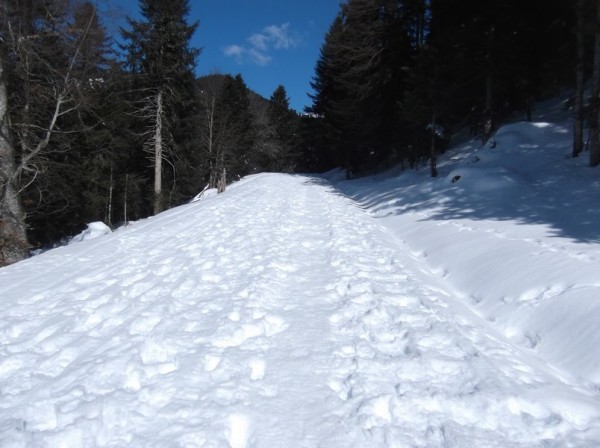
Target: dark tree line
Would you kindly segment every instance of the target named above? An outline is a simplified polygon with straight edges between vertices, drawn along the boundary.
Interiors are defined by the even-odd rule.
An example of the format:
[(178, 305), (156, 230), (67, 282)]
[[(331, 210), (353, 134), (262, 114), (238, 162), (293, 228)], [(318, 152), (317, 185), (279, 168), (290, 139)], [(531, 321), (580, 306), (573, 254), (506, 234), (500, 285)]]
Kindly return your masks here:
[(120, 36), (108, 36), (94, 3), (86, 0), (58, 0), (32, 1), (2, 0), (0, 6), (0, 266), (24, 259), (31, 247), (54, 244), (60, 239), (81, 231), (87, 222), (101, 220), (113, 226), (156, 213), (189, 200), (207, 185), (221, 188), (247, 174), (266, 170), (291, 171), (296, 167), (300, 118), (290, 110), (284, 87), (279, 86), (269, 101), (249, 91), (241, 76), (213, 75), (198, 79), (194, 70), (201, 50), (191, 47), (191, 39), (198, 23), (188, 23), (189, 0), (139, 0), (141, 20), (129, 19)]
[[(600, 164), (600, 0), (578, 0), (574, 5), (576, 12), (576, 83), (574, 102), (574, 137), (572, 154), (575, 158), (587, 148), (589, 149), (589, 162), (592, 167)], [(587, 145), (584, 139), (584, 129), (587, 122), (589, 129)], [(586, 84), (590, 86), (589, 99), (585, 96)]]
[(483, 139), (489, 139), (500, 120), (515, 111), (522, 111), (524, 118), (531, 119), (531, 109), (534, 101), (564, 86), (573, 84), (575, 60), (575, 7), (565, 0), (505, 0), (491, 1), (469, 0), (347, 0), (341, 7), (325, 38), (315, 70), (313, 104), (309, 111), (316, 117), (311, 124), (317, 135), (312, 141), (313, 153), (328, 154), (320, 160), (344, 167), (351, 173), (372, 171), (392, 163), (415, 165), (429, 160), (432, 175), (437, 175), (436, 156), (443, 149), (449, 135), (461, 128), (468, 128)]

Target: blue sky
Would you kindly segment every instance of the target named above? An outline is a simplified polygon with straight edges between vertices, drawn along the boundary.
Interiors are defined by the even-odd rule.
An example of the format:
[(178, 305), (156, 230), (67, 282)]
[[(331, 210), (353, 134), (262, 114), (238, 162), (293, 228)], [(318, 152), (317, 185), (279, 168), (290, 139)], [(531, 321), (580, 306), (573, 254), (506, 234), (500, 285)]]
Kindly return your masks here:
[[(222, 73), (241, 74), (249, 88), (268, 98), (280, 83), (284, 86), (290, 98), (290, 106), (300, 112), (311, 101), (307, 94), (311, 92), (310, 83), (325, 34), (339, 9), (340, 0), (190, 0), (191, 10), (189, 21), (199, 20), (200, 24), (192, 42), (193, 46), (203, 49), (198, 61), (197, 73), (201, 75), (217, 72)], [(111, 0), (127, 14), (137, 16), (139, 3), (135, 0)]]

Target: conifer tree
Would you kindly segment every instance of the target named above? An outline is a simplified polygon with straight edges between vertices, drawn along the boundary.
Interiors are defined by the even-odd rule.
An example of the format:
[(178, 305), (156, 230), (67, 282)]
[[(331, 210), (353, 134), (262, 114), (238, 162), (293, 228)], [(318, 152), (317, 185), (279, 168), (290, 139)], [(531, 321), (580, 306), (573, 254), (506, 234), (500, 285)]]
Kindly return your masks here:
[(295, 168), (297, 156), (297, 144), (299, 128), (298, 118), (295, 112), (290, 109), (289, 100), (285, 88), (280, 84), (273, 93), (270, 99), (269, 110), (269, 120), (273, 130), (272, 136), (274, 145), (276, 150), (273, 156), (273, 164), (272, 169), (279, 172), (292, 172)]
[(562, 0), (533, 0), (526, 2), (515, 0), (504, 0), (492, 2), (482, 2), (475, 0), (431, 0), (430, 5), (431, 24), (428, 43), (436, 49), (436, 64), (440, 69), (440, 81), (444, 86), (442, 90), (448, 98), (445, 119), (450, 129), (468, 125), (485, 139), (490, 136), (498, 121), (515, 111), (523, 111), (526, 119), (531, 119), (531, 108), (534, 100), (569, 81), (571, 77), (575, 42), (572, 33), (574, 22), (573, 8)]
[(234, 77), (229, 76), (225, 79), (220, 96), (217, 113), (220, 124), (220, 159), (218, 165), (218, 172), (225, 170), (229, 181), (236, 180), (242, 176), (252, 172), (251, 161), (255, 135), (248, 94), (248, 89), (241, 75), (239, 74)]
[(195, 84), (193, 70), (200, 50), (190, 47), (190, 41), (199, 23), (188, 24), (186, 18), (190, 9), (188, 0), (176, 0), (169, 2), (158, 0), (140, 0), (139, 4), (143, 20), (139, 21), (128, 19), (129, 29), (121, 32), (126, 41), (127, 67), (135, 77), (134, 85), (139, 93), (137, 108), (145, 149), (150, 153), (154, 169), (154, 195), (153, 204), (154, 214), (162, 211), (166, 205), (163, 189), (163, 159), (171, 158), (170, 164), (173, 165), (174, 148), (185, 146), (186, 135), (177, 132), (176, 128), (184, 123), (186, 103), (194, 96)]
[(326, 36), (316, 68), (312, 86), (315, 91), (311, 112), (319, 116), (322, 135), (322, 146), (333, 151), (338, 162), (350, 172), (373, 169), (384, 160), (398, 143), (397, 103), (402, 97), (406, 78), (405, 69), (411, 62), (414, 51), (410, 44), (409, 34), (411, 27), (401, 0), (350, 0), (344, 4)]
[(314, 118), (314, 122), (310, 120), (310, 127), (316, 131), (315, 145), (317, 153), (330, 154), (331, 161), (345, 167), (349, 165), (343, 156), (343, 147), (339, 143), (341, 134), (338, 130), (342, 124), (338, 120), (333, 106), (338, 98), (344, 96), (341, 87), (337, 82), (339, 71), (343, 70), (341, 55), (338, 50), (342, 42), (342, 35), (344, 27), (342, 15), (338, 14), (330, 27), (320, 51), (320, 55), (315, 67), (315, 74), (311, 83), (314, 93), (310, 95), (314, 103), (307, 110)]
[(590, 138), (590, 166), (595, 166), (600, 164), (600, 0), (594, 0), (596, 11), (595, 17), (593, 57), (592, 85), (591, 90), (590, 124), (589, 128)]

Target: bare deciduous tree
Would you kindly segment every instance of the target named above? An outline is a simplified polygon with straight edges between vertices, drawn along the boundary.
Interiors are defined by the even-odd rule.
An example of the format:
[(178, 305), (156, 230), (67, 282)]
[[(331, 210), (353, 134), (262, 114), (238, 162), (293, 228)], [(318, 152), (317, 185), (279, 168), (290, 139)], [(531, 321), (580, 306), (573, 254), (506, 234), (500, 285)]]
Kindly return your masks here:
[(218, 102), (218, 98), (223, 84), (224, 76), (214, 73), (202, 78), (200, 89), (201, 89), (200, 96), (204, 113), (203, 143), (206, 153), (209, 176), (209, 188), (216, 188), (221, 172), (223, 156), (220, 153), (221, 148), (220, 141), (219, 123), (217, 114)]
[(11, 137), (8, 122), (9, 118), (8, 109), (8, 99), (5, 73), (1, 54), (0, 57), (0, 266), (18, 261), (26, 257), (28, 247), (25, 229), (25, 219), (18, 192), (19, 191), (15, 176), (16, 170), (15, 152)]
[[(59, 121), (65, 116), (78, 110), (81, 106), (81, 92), (91, 81), (81, 69), (82, 50), (89, 35), (91, 26), (95, 19), (95, 8), (82, 28), (65, 19), (66, 14), (56, 14), (48, 8), (43, 19), (52, 22), (23, 27), (23, 18), (29, 11), (22, 11), (16, 6), (3, 2), (2, 8), (3, 18), (1, 37), (3, 46), (0, 58), (0, 264), (10, 264), (26, 257), (28, 248), (25, 217), (21, 203), (21, 194), (27, 186), (34, 182), (40, 171), (40, 161), (50, 150), (51, 138), (60, 132)], [(16, 64), (13, 69), (23, 85), (10, 86), (4, 63), (6, 55)], [(18, 108), (10, 103), (11, 90), (24, 89), (23, 104)], [(44, 8), (65, 6), (55, 1)], [(61, 51), (57, 53), (55, 45), (61, 45)], [(43, 72), (43, 83), (38, 80)], [(37, 88), (36, 81), (43, 85)], [(9, 5), (15, 8), (9, 11)]]

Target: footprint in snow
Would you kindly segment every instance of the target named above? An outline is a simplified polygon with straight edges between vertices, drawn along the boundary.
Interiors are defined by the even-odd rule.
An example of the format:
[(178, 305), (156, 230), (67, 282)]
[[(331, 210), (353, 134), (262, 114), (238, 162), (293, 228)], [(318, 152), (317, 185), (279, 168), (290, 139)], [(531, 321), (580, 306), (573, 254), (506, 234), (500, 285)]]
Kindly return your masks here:
[(147, 377), (150, 378), (159, 374), (164, 375), (172, 372), (178, 369), (177, 352), (175, 348), (150, 340), (146, 340), (141, 345), (139, 349), (139, 355), (143, 365), (143, 369)]
[(233, 414), (228, 417), (229, 423), (229, 429), (228, 440), (231, 448), (246, 448), (248, 445), (250, 434), (250, 421), (248, 417), (242, 414)]
[(147, 316), (143, 316), (136, 318), (130, 327), (129, 332), (130, 335), (137, 335), (146, 334), (152, 331), (157, 324), (161, 321), (161, 317), (154, 315), (149, 315)]
[(236, 347), (242, 345), (248, 340), (262, 336), (271, 337), (286, 330), (288, 326), (284, 319), (278, 316), (258, 312), (254, 317), (257, 321), (243, 324), (239, 327), (231, 334), (218, 337), (213, 340), (212, 345), (219, 348)]
[(265, 315), (263, 319), (263, 324), (265, 328), (265, 334), (268, 338), (284, 331), (288, 328), (289, 324), (288, 326), (284, 319), (278, 316), (274, 315)]
[(165, 276), (170, 273), (172, 269), (170, 265), (166, 264), (162, 264), (152, 271), (155, 276), (161, 277)]
[(205, 371), (210, 372), (212, 372), (217, 369), (221, 362), (221, 357), (215, 355), (211, 355), (209, 354), (204, 356), (205, 362), (204, 367)]
[(359, 410), (361, 417), (361, 422), (364, 429), (370, 430), (373, 428), (383, 426), (390, 423), (392, 420), (391, 404), (390, 403), (392, 397), (389, 395), (382, 395), (373, 399), (369, 399), (360, 405)]
[(213, 347), (224, 348), (237, 347), (243, 344), (250, 339), (264, 335), (264, 327), (258, 324), (243, 324), (233, 332), (233, 334), (217, 337), (212, 342)]
[(266, 365), (265, 361), (260, 359), (251, 359), (248, 364), (249, 368), (251, 369), (250, 376), (251, 380), (259, 380), (263, 379), (265, 375)]

